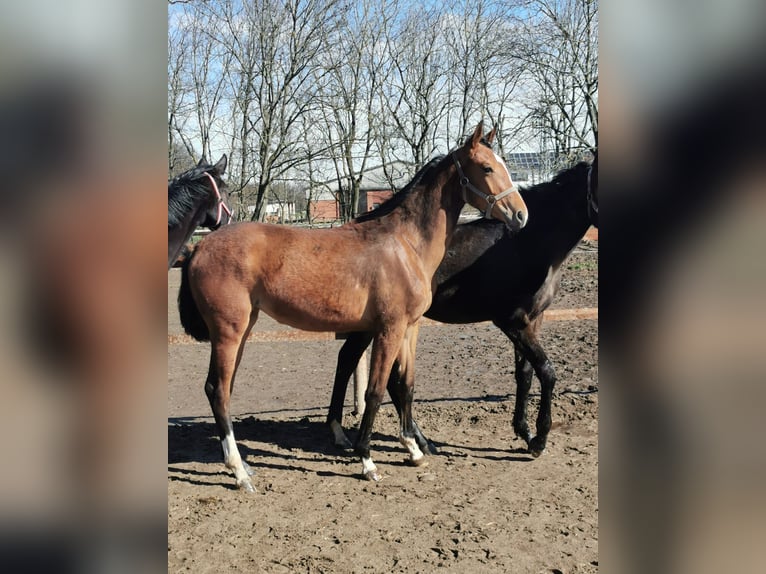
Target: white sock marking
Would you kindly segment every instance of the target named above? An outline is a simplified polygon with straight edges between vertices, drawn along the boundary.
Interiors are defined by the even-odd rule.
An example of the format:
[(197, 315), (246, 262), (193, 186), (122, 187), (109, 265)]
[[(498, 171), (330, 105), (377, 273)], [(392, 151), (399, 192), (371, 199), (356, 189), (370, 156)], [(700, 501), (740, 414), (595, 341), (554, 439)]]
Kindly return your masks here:
[(363, 457), (362, 458), (363, 470), (363, 474), (367, 474), (373, 472), (377, 470), (376, 467), (371, 458)]
[(417, 444), (414, 438), (408, 438), (400, 435), (400, 442), (406, 447), (410, 454), (411, 460), (415, 461), (419, 460), (425, 456)]

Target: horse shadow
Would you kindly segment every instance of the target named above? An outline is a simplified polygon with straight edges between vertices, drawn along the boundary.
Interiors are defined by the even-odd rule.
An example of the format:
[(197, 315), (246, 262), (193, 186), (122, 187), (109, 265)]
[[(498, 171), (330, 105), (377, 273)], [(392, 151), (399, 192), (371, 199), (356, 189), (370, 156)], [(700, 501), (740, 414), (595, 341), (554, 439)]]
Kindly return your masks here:
[[(356, 477), (353, 472), (339, 474), (329, 470), (316, 471), (300, 464), (300, 460), (325, 460), (331, 464), (340, 461), (357, 462), (357, 457), (352, 450), (345, 450), (334, 445), (331, 432), (321, 417), (293, 417), (285, 419), (258, 418), (249, 414), (234, 421), (234, 431), (241, 455), (256, 471), (260, 468), (314, 473), (320, 476)], [(223, 465), (223, 456), (216, 426), (210, 418), (177, 417), (168, 420), (168, 478), (196, 485), (221, 485), (221, 477), (231, 474)], [(527, 463), (535, 460), (525, 448), (511, 448), (507, 450), (469, 444), (434, 441), (437, 451), (434, 456), (462, 458), (469, 456), (494, 461)], [(398, 437), (376, 431), (372, 433), (373, 452), (403, 453)], [(210, 466), (210, 470), (190, 469), (187, 463), (199, 463)], [(347, 437), (354, 441), (359, 428), (346, 428)], [(231, 481), (224, 480), (223, 484), (229, 488), (236, 488)], [(492, 397), (499, 401), (506, 397)], [(394, 460), (386, 464), (398, 465)]]
[[(325, 423), (307, 417), (283, 420), (257, 419), (253, 415), (234, 421), (234, 430), (240, 454), (256, 471), (260, 468), (316, 473), (321, 476), (333, 476), (354, 478), (353, 473), (343, 474), (327, 470), (317, 471), (301, 465), (300, 460), (324, 460), (331, 462), (358, 460), (353, 451), (340, 449), (332, 443), (331, 434)], [(168, 419), (168, 471), (169, 479), (202, 486), (220, 485), (220, 477), (231, 473), (224, 467), (221, 445), (216, 426), (212, 421), (182, 417)], [(375, 442), (374, 451), (393, 451), (402, 449), (396, 437), (374, 431), (372, 438)], [(187, 463), (199, 463), (211, 466), (209, 471), (188, 468)], [(225, 486), (235, 489), (231, 481), (226, 481)], [(258, 444), (269, 445), (259, 449)]]

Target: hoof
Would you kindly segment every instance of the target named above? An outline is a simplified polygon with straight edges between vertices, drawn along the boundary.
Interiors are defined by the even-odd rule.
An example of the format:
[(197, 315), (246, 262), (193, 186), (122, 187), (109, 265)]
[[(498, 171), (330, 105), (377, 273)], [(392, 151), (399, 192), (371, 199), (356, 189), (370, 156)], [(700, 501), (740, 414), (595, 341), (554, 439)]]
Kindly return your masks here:
[(334, 446), (340, 449), (345, 450), (353, 448), (353, 445), (346, 436), (342, 426), (337, 420), (327, 421), (333, 436), (333, 440)]
[(380, 481), (382, 477), (381, 476), (376, 469), (365, 472), (363, 475), (363, 478), (368, 481), (376, 482)]
[(428, 441), (426, 445), (423, 449), (426, 454), (436, 455), (440, 454), (435, 444), (430, 441)]
[(249, 480), (248, 480), (237, 481), (237, 485), (239, 489), (244, 491), (248, 493), (255, 493), (256, 491), (252, 484)]
[(353, 449), (353, 445), (345, 436), (343, 440), (335, 440), (334, 445), (337, 448), (344, 451)]
[(535, 458), (538, 458), (543, 452), (545, 448), (545, 441), (538, 438), (540, 437), (535, 437), (529, 441), (528, 446), (529, 453)]
[(409, 466), (418, 467), (424, 467), (429, 465), (428, 461), (425, 456), (416, 459), (408, 458), (407, 457), (406, 462)]

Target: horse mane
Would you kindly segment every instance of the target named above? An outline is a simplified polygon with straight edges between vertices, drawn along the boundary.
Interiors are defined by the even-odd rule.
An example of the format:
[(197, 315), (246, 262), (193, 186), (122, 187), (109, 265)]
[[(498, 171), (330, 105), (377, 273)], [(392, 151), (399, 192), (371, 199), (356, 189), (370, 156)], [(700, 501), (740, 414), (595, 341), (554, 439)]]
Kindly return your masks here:
[(521, 185), (521, 192), (525, 202), (540, 200), (553, 196), (558, 192), (576, 185), (580, 180), (585, 178), (590, 164), (586, 162), (582, 161), (571, 167), (559, 171), (551, 180), (543, 182), (527, 187)]
[[(204, 200), (210, 197), (210, 190), (206, 183), (206, 179), (202, 178), (203, 174), (212, 171), (211, 175), (216, 175), (213, 165), (201, 165), (188, 170), (168, 181), (168, 226), (171, 227), (180, 224), (184, 217)], [(217, 180), (219, 187), (224, 186), (223, 181)]]
[(359, 215), (352, 221), (357, 222), (363, 222), (377, 219), (390, 213), (402, 204), (415, 188), (422, 184), (427, 185), (431, 178), (426, 179), (426, 175), (433, 176), (429, 172), (447, 156), (441, 155), (433, 158), (419, 170), (408, 184), (390, 198), (374, 209)]

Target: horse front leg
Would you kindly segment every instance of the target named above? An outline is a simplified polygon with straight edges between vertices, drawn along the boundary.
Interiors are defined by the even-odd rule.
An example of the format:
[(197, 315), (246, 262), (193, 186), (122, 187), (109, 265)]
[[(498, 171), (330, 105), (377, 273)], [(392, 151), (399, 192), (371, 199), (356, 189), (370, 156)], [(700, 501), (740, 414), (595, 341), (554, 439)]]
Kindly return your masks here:
[(534, 371), (531, 364), (514, 344), (515, 364), (516, 397), (513, 420), (513, 426), (515, 434), (529, 445), (532, 437), (529, 428), (527, 420), (527, 412), (528, 398)]
[(370, 380), (365, 396), (365, 407), (356, 444), (354, 448), (362, 463), (362, 476), (368, 480), (378, 481), (381, 477), (370, 455), (370, 442), (375, 418), (383, 399), (386, 384), (406, 330), (406, 325), (393, 327), (374, 336), (371, 359)]
[(509, 334), (517, 348), (526, 360), (530, 362), (541, 384), (541, 397), (536, 426), (536, 436), (528, 440), (528, 449), (533, 456), (537, 457), (544, 451), (551, 426), (551, 418), (552, 396), (556, 381), (556, 374), (552, 363), (537, 339), (537, 332), (541, 323), (542, 315), (523, 329), (510, 332)]
[(373, 337), (371, 333), (358, 332), (349, 334), (339, 352), (333, 389), (327, 419), (327, 423), (333, 434), (335, 446), (345, 449), (351, 449), (353, 445), (346, 436), (342, 426), (343, 408), (349, 380), (357, 365)]

